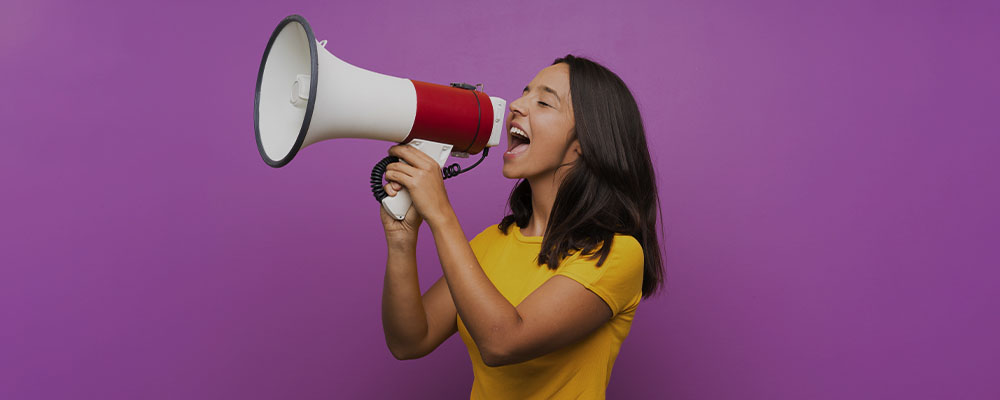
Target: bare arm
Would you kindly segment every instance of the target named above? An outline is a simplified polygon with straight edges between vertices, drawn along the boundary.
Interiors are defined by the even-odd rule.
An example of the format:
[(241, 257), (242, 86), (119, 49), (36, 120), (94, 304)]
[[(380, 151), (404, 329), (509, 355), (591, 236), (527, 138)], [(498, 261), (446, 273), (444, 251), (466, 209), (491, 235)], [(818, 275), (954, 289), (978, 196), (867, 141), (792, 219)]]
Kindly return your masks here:
[[(382, 295), (382, 323), (387, 346), (395, 358), (402, 360), (422, 357), (434, 350), (445, 340), (457, 331), (456, 321), (457, 313), (443, 276), (421, 297), (420, 293), (416, 257), (417, 233), (422, 220), (412, 207), (403, 221), (396, 221), (383, 209), (379, 206), (382, 221), (385, 228), (387, 247), (387, 262)], [(395, 195), (396, 187), (391, 184), (385, 187), (388, 195)]]
[(457, 313), (443, 276), (433, 284), (423, 296), (420, 295), (414, 247), (394, 248), (390, 246), (382, 296), (382, 319), (386, 343), (394, 357), (403, 360), (423, 357), (435, 349), (445, 340), (457, 331), (456, 321)]

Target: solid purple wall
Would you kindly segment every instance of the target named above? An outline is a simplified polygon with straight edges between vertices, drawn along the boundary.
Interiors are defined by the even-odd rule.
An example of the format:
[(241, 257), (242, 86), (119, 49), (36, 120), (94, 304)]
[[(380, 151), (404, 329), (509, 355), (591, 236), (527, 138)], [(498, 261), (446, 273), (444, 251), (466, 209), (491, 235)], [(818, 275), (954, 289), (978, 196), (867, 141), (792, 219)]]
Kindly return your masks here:
[[(472, 378), (468, 354), (456, 335), (423, 360), (394, 361), (381, 336), (380, 301), (385, 249), (377, 207), (367, 188), (367, 174), (390, 144), (357, 140), (332, 141), (305, 149), (287, 168), (271, 169), (260, 160), (253, 138), (254, 83), (264, 47), (273, 27), (287, 14), (302, 13), (331, 52), (360, 68), (426, 81), (484, 83), (487, 93), (513, 100), (539, 70), (566, 53), (589, 56), (617, 72), (632, 88), (644, 113), (663, 205), (668, 285), (664, 295), (643, 303), (613, 372), (608, 397), (697, 399), (1000, 398), (1000, 352), (997, 290), (1000, 187), (997, 176), (1000, 9), (996, 2), (741, 2), (650, 2), (627, 5), (590, 5), (573, 2), (312, 2), (308, 3), (213, 1), (163, 3), (6, 0), (0, 8), (0, 105), (2, 212), (0, 240), (0, 399), (201, 399), (460, 398), (468, 396)], [(499, 220), (512, 183), (501, 176), (498, 153), (476, 170), (446, 183), (468, 237)], [(423, 288), (442, 274), (426, 227), (418, 250)]]

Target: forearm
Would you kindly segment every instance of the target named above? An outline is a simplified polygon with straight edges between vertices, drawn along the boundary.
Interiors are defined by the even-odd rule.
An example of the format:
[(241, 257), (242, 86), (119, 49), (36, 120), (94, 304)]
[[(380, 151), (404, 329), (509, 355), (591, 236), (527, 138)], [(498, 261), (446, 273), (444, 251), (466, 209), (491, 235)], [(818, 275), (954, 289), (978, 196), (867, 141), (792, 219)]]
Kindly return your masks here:
[(382, 296), (382, 319), (384, 332), (387, 345), (392, 353), (398, 358), (406, 356), (426, 337), (428, 329), (426, 314), (424, 309), (420, 292), (416, 261), (415, 243), (394, 243), (390, 241), (388, 248), (387, 263)]
[(458, 313), (482, 353), (490, 352), (494, 353), (503, 352), (503, 345), (519, 327), (521, 320), (516, 308), (501, 294), (485, 274), (478, 262), (459, 223), (453, 212), (449, 212), (446, 216), (434, 222), (428, 221), (434, 237), (441, 265)]

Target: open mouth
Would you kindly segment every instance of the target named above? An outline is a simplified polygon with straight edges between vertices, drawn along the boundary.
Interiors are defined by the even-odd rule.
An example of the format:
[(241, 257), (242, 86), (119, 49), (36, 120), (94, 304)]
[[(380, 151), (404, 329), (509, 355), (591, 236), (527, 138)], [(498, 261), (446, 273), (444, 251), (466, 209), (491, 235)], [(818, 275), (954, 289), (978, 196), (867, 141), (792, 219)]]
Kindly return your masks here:
[(530, 139), (523, 131), (516, 127), (511, 127), (509, 133), (510, 133), (507, 154), (511, 154), (514, 155), (522, 153), (527, 150), (530, 145)]

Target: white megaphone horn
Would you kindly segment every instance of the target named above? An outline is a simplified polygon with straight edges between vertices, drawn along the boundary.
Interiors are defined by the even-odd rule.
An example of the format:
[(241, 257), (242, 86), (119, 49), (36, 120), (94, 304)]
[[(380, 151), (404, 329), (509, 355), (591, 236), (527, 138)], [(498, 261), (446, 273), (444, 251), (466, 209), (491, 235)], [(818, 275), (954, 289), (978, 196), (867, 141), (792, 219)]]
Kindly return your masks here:
[[(467, 84), (439, 85), (381, 74), (356, 67), (337, 58), (325, 49), (326, 41), (317, 41), (309, 24), (300, 15), (291, 15), (282, 20), (272, 34), (263, 55), (256, 85), (254, 120), (256, 140), (259, 152), (265, 162), (272, 167), (282, 167), (290, 161), (300, 149), (323, 140), (339, 138), (363, 138), (410, 144), (429, 155), (442, 167), (450, 154), (463, 157), (482, 152), (484, 158), (489, 147), (499, 144), (503, 129), (506, 100), (496, 97), (491, 97)], [(405, 189), (390, 198), (382, 190), (384, 169), (396, 157), (387, 157), (376, 165), (371, 178), (371, 186), (376, 198), (394, 218), (401, 221), (412, 203)], [(446, 178), (465, 171), (452, 165)]]

